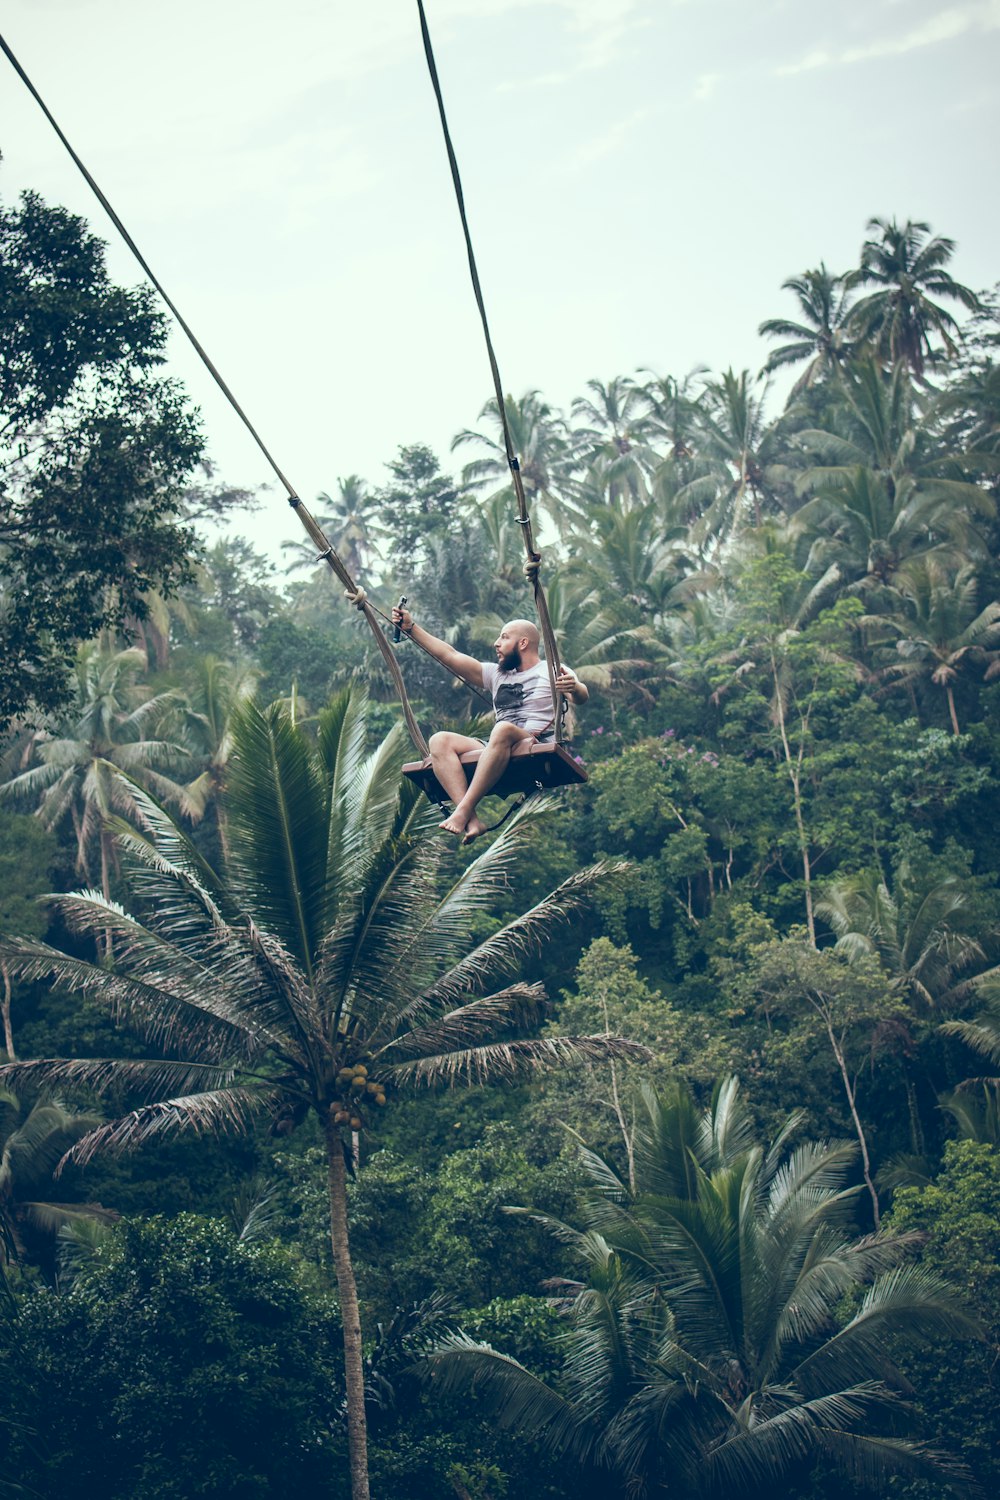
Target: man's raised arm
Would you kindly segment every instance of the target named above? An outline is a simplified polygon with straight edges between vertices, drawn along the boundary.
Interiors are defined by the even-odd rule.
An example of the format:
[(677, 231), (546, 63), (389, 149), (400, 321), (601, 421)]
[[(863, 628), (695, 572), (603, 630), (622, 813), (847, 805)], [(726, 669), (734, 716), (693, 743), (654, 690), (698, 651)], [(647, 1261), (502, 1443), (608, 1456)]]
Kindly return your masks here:
[(456, 676), (480, 690), (484, 687), (482, 664), (473, 658), (456, 650), (446, 642), (436, 637), (415, 622), (410, 611), (403, 606), (394, 606), (392, 612), (392, 622)]

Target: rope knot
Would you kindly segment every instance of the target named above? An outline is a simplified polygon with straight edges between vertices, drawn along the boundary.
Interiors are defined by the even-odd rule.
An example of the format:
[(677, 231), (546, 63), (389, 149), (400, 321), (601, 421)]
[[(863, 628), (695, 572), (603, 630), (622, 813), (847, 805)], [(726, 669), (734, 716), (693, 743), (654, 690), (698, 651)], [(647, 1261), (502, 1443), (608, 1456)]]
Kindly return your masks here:
[(359, 609), (363, 609), (367, 601), (368, 596), (366, 591), (363, 587), (359, 586), (353, 591), (349, 590), (345, 590), (345, 596), (350, 603), (355, 607)]
[(523, 569), (526, 578), (533, 584), (537, 582), (541, 563), (541, 557), (537, 556), (525, 562)]

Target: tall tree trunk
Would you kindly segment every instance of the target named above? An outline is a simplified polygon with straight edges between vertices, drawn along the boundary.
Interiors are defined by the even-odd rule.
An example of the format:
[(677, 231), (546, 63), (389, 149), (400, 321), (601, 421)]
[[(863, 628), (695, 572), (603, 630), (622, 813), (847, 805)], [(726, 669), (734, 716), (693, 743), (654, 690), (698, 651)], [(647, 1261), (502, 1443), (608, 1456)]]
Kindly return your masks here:
[(953, 734), (957, 736), (961, 733), (959, 724), (957, 714), (953, 691), (951, 684), (949, 683), (946, 690), (948, 706)]
[(349, 1455), (352, 1500), (370, 1500), (361, 1326), (356, 1284), (349, 1247), (345, 1161), (341, 1133), (332, 1120), (332, 1113), (327, 1113), (324, 1124), (327, 1153), (332, 1248), (339, 1295), (343, 1331)]
[(11, 1000), (12, 996), (10, 976), (6, 965), (0, 963), (0, 972), (3, 984), (3, 997), (0, 1006), (2, 1017), (5, 1050), (9, 1061), (13, 1062), (17, 1060), (14, 1045), (11, 1020)]
[(793, 755), (788, 736), (781, 685), (775, 656), (772, 648), (771, 661), (778, 721), (783, 753), (792, 788), (794, 813), (803, 869), (804, 897), (809, 938), (813, 948), (817, 947), (812, 888), (812, 874), (809, 841), (805, 825), (801, 785), (806, 736), (806, 721), (801, 722), (798, 755)]
[(866, 1136), (856, 1105), (856, 1095), (846, 1062), (844, 1051), (836, 1035), (830, 1018), (821, 1003), (813, 1001), (814, 1007), (823, 1018), (829, 1040), (839, 1068), (852, 1119), (861, 1150), (863, 1174), (872, 1202), (875, 1227), (880, 1229), (880, 1204), (871, 1171), (871, 1165)]

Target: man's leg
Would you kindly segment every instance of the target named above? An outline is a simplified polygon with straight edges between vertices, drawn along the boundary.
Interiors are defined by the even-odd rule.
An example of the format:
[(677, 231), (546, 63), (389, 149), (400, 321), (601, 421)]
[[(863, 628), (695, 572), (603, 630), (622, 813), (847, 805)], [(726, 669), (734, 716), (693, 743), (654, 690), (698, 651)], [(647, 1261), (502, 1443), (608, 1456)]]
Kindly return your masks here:
[(509, 762), (513, 747), (522, 740), (535, 738), (535, 734), (503, 721), (495, 726), (479, 760), (472, 781), (456, 803), (454, 812), (440, 824), (441, 828), (463, 836), (463, 841), (468, 842), (487, 831), (476, 813), (478, 803), (500, 779)]
[(439, 783), (456, 806), (467, 793), (467, 778), (460, 759), (461, 755), (471, 750), (482, 749), (482, 741), (451, 731), (438, 731), (430, 737), (429, 745), (432, 767)]

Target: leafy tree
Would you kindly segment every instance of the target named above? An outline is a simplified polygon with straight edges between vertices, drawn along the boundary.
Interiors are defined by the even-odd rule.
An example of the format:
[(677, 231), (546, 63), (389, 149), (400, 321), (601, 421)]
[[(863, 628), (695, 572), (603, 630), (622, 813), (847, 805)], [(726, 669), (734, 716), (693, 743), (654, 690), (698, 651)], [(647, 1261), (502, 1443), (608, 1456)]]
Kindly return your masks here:
[(294, 1257), (277, 1246), (241, 1243), (226, 1224), (189, 1215), (123, 1223), (97, 1247), (62, 1296), (41, 1289), (25, 1297), (0, 1355), (5, 1385), (22, 1425), (5, 1433), (3, 1467), (45, 1500), (80, 1500), (99, 1494), (114, 1500), (183, 1500), (194, 1495), (220, 1497), (346, 1495), (335, 1474), (343, 1465), (342, 1382), (333, 1357), (339, 1321), (330, 1298), (312, 1291), (301, 1280)]
[(185, 789), (194, 810), (210, 805), (214, 810), (223, 859), (228, 861), (229, 856), (224, 798), (226, 771), (233, 746), (231, 726), (232, 717), (238, 705), (252, 695), (258, 674), (255, 670), (241, 665), (231, 665), (211, 655), (198, 655), (188, 676), (188, 692), (184, 706), (185, 737), (193, 758), (205, 765), (205, 770)]
[(754, 953), (748, 982), (770, 1017), (783, 1014), (807, 1020), (792, 1029), (784, 1046), (774, 1049), (773, 1062), (779, 1065), (782, 1053), (787, 1064), (812, 1046), (811, 1029), (829, 1047), (859, 1146), (865, 1184), (870, 1196), (875, 1227), (879, 1228), (881, 1211), (866, 1128), (861, 1117), (858, 1098), (859, 1046), (862, 1062), (871, 1058), (878, 1035), (899, 1023), (902, 1006), (896, 987), (886, 978), (876, 961), (856, 955), (853, 964), (842, 951), (818, 949), (794, 935), (782, 941), (760, 946)]
[(173, 590), (186, 575), (194, 536), (184, 523), (184, 489), (201, 456), (202, 443), (195, 416), (178, 384), (157, 374), (168, 332), (148, 290), (129, 291), (114, 285), (107, 274), (103, 243), (90, 234), (82, 220), (28, 192), (15, 209), (0, 205), (0, 721), (58, 706), (70, 692), (69, 669), (75, 644), (131, 617), (144, 618), (151, 589)]
[(229, 792), (233, 863), (223, 876), (213, 872), (184, 835), (134, 782), (126, 784), (149, 832), (141, 836), (120, 822), (115, 829), (142, 917), (134, 917), (92, 892), (60, 898), (57, 906), (73, 930), (108, 929), (121, 947), (116, 971), (88, 964), (37, 942), (8, 940), (0, 949), (13, 968), (104, 999), (146, 1041), (152, 1057), (13, 1064), (6, 1076), (128, 1089), (138, 1101), (132, 1111), (90, 1133), (70, 1154), (78, 1161), (187, 1130), (205, 1134), (244, 1132), (262, 1115), (282, 1134), (312, 1116), (326, 1148), (332, 1246), (343, 1322), (352, 1500), (368, 1497), (360, 1315), (348, 1233), (346, 1184), (353, 1136), (373, 1126), (390, 1094), (409, 1087), (517, 1077), (544, 1065), (643, 1050), (608, 1036), (528, 1040), (546, 1012), (542, 986), (515, 980), (484, 996), (490, 980), (516, 972), (524, 952), (577, 903), (604, 868), (581, 871), (535, 907), (469, 950), (469, 924), (496, 899), (532, 819), (524, 814), (440, 893), (437, 885), (445, 856), (435, 820), (409, 782), (400, 783), (401, 737), (398, 729), (370, 757), (365, 757), (365, 699), (344, 694), (322, 716), (315, 748), (281, 705), (245, 704), (234, 716)]
[[(925, 549), (948, 546), (954, 556), (981, 557), (987, 549), (983, 525), (995, 515), (995, 503), (982, 487), (970, 480), (961, 448), (945, 447), (932, 407), (920, 399), (908, 368), (902, 361), (885, 370), (873, 357), (859, 357), (845, 365), (831, 393), (823, 427), (803, 427), (795, 435), (795, 446), (817, 461), (803, 471), (797, 485), (800, 494), (813, 493), (817, 499), (798, 525), (849, 543), (848, 559), (856, 578), (860, 561), (871, 578), (887, 582), (905, 554), (915, 550), (922, 536)], [(862, 551), (863, 533), (867, 532), (867, 560)]]
[(412, 578), (415, 570), (427, 559), (429, 544), (434, 537), (447, 537), (454, 528), (461, 496), (453, 481), (442, 471), (436, 455), (424, 444), (400, 446), (397, 457), (387, 465), (391, 480), (371, 493), (371, 503), (387, 541), (386, 552), (387, 560), (403, 580)]
[[(960, 1453), (985, 1493), (1000, 1480), (1000, 1461), (995, 1440), (1000, 1414), (1000, 1396), (996, 1376), (1000, 1340), (1000, 1151), (988, 1144), (960, 1141), (946, 1144), (941, 1172), (927, 1186), (900, 1189), (895, 1196), (891, 1218), (894, 1231), (921, 1235), (920, 1263), (929, 1273), (947, 1278), (982, 1322), (982, 1341), (960, 1349), (938, 1338), (900, 1353), (901, 1368), (914, 1385), (925, 1429)], [(903, 1487), (907, 1500), (930, 1500), (934, 1490), (923, 1482)]]
[(955, 990), (971, 967), (980, 966), (985, 957), (983, 947), (970, 929), (969, 894), (959, 877), (952, 875), (928, 884), (920, 882), (906, 861), (897, 872), (894, 892), (880, 873), (873, 870), (829, 882), (816, 912), (837, 934), (837, 947), (849, 957), (876, 956), (890, 979), (902, 989), (916, 1015), (939, 1012), (960, 997)]
[[(866, 1488), (881, 1492), (891, 1472), (929, 1473), (944, 1481), (961, 1476), (958, 1465), (897, 1434), (899, 1373), (887, 1344), (891, 1336), (908, 1345), (932, 1331), (955, 1337), (972, 1326), (939, 1278), (902, 1262), (909, 1245), (906, 1237), (856, 1239), (851, 1220), (854, 1191), (845, 1185), (853, 1149), (840, 1143), (808, 1142), (788, 1150), (794, 1116), (769, 1148), (758, 1140), (734, 1079), (727, 1079), (702, 1111), (682, 1088), (658, 1097), (650, 1091), (635, 1143), (635, 1186), (592, 1151), (580, 1151), (591, 1185), (579, 1225), (542, 1219), (570, 1249), (581, 1269), (581, 1281), (563, 1284), (570, 1315), (562, 1388), (557, 1389), (508, 1358), (459, 1334), (443, 1341), (429, 1361), (429, 1377), (445, 1391), (473, 1384), (505, 1423), (612, 1475), (623, 1490), (651, 1495), (774, 1494), (776, 1485), (807, 1482), (808, 1467), (820, 1456)], [(845, 1318), (837, 1317), (841, 1300), (855, 1293), (859, 1299)]]
[(728, 370), (716, 381), (707, 381), (700, 409), (700, 453), (710, 466), (705, 476), (691, 480), (676, 497), (697, 505), (699, 516), (694, 532), (701, 540), (711, 539), (717, 551), (723, 541), (749, 524), (760, 526), (766, 507), (773, 513), (778, 507), (771, 469), (776, 457), (775, 436), (765, 421), (763, 392), (760, 396), (753, 394), (751, 372)]
[(810, 578), (800, 573), (780, 549), (750, 558), (738, 577), (741, 608), (734, 641), (728, 653), (715, 649), (712, 670), (716, 698), (726, 700), (729, 720), (724, 731), (727, 740), (752, 730), (771, 750), (790, 791), (809, 941), (816, 942), (814, 901), (815, 841), (809, 822), (809, 787), (820, 727), (826, 715), (850, 690), (860, 673), (850, 654), (852, 629), (861, 610), (857, 601), (844, 600), (810, 620), (817, 600)]

